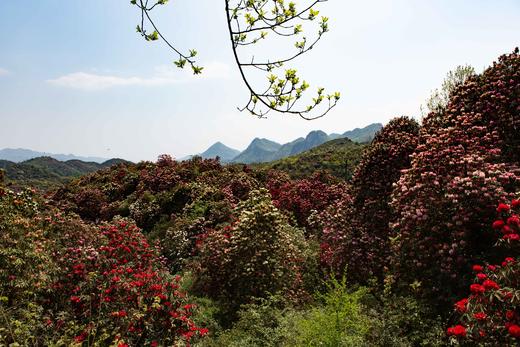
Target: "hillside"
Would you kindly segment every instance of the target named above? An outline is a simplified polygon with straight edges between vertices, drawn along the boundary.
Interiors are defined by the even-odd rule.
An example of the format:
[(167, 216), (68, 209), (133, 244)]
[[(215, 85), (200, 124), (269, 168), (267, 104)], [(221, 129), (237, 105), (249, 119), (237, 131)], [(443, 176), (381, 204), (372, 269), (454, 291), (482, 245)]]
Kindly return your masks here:
[(311, 176), (315, 171), (325, 171), (335, 176), (346, 180), (350, 179), (356, 167), (360, 161), (364, 149), (366, 145), (357, 143), (345, 138), (342, 138), (330, 141), (304, 152), (271, 162), (262, 164), (255, 165), (255, 167), (266, 169), (274, 169), (286, 172), (293, 178), (299, 178)]
[(55, 188), (67, 182), (71, 179), (77, 177), (119, 164), (127, 161), (120, 159), (112, 159), (102, 163), (90, 162), (86, 162), (78, 160), (71, 160), (63, 162), (50, 157), (40, 157), (17, 163), (0, 159), (0, 169), (4, 169), (7, 183), (15, 187), (29, 186), (44, 190)]

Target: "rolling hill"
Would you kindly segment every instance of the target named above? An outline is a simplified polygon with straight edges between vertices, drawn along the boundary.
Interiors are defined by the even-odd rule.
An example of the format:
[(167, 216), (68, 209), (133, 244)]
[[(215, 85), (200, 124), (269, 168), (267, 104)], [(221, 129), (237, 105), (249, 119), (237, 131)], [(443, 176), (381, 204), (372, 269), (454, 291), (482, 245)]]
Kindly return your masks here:
[(293, 178), (301, 178), (310, 176), (317, 171), (325, 171), (339, 178), (349, 180), (361, 159), (362, 153), (367, 144), (360, 144), (352, 141), (347, 138), (339, 138), (325, 143), (302, 153), (268, 163), (254, 164), (254, 167), (262, 169), (275, 169), (287, 172)]
[(5, 173), (5, 177), (8, 184), (17, 187), (24, 187), (28, 186), (37, 188), (43, 190), (47, 190), (55, 188), (73, 178), (77, 177), (122, 163), (129, 163), (121, 159), (111, 159), (102, 163), (90, 162), (86, 162), (78, 160), (60, 161), (50, 157), (38, 157), (18, 163), (5, 160), (0, 160), (0, 167)]

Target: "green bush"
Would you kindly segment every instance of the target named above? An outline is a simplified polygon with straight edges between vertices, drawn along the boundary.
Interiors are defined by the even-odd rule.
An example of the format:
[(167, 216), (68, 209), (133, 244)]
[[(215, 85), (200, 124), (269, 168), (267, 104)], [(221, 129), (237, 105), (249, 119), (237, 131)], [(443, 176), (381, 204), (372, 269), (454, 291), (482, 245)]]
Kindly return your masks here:
[(361, 304), (367, 292), (363, 287), (353, 291), (348, 289), (345, 281), (332, 280), (326, 284), (327, 292), (318, 295), (315, 305), (301, 310), (287, 307), (282, 296), (273, 296), (257, 300), (252, 303), (242, 306), (238, 314), (238, 319), (232, 328), (224, 331), (203, 342), (202, 346), (228, 347), (243, 347), (256, 346), (260, 347), (281, 346), (295, 347), (302, 346), (328, 346), (332, 347), (349, 346), (367, 346), (366, 337), (371, 325), (371, 319), (364, 313), (365, 307)]

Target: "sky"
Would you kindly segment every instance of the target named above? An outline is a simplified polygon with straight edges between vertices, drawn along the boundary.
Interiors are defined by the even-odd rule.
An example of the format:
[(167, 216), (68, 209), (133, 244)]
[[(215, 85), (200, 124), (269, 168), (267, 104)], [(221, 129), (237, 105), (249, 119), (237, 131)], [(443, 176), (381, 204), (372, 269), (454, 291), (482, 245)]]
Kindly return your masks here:
[[(228, 37), (223, 0), (174, 0), (151, 13), (162, 32), (181, 49), (198, 49), (198, 62), (206, 68), (200, 78), (172, 67), (175, 57), (161, 42), (146, 42), (134, 31), (140, 17), (138, 9), (125, 0), (28, 0), (24, 1), (2, 0), (0, 6), (0, 148), (24, 148), (53, 153), (72, 153), (85, 156), (118, 157), (135, 161), (156, 159), (158, 155), (166, 153), (178, 158), (203, 151), (218, 140), (241, 151), (257, 136), (284, 143), (318, 129), (328, 132), (343, 132), (375, 122), (387, 123), (392, 117), (404, 115), (420, 118), (420, 107), (434, 89), (440, 86), (447, 72), (459, 65), (471, 64), (479, 73), (500, 56), (520, 45), (520, 0), (367, 0), (361, 1), (331, 0), (319, 5), (320, 14), (330, 17), (330, 30), (317, 46), (297, 63), (298, 70), (312, 86), (323, 86), (332, 91), (341, 91), (342, 97), (338, 106), (325, 117), (312, 122), (284, 114), (272, 114), (265, 120), (237, 110), (247, 101), (248, 96), (235, 65)], [(279, 45), (265, 42), (260, 52), (268, 57), (279, 52)], [(303, 5), (311, 0), (300, 0), (295, 3)]]

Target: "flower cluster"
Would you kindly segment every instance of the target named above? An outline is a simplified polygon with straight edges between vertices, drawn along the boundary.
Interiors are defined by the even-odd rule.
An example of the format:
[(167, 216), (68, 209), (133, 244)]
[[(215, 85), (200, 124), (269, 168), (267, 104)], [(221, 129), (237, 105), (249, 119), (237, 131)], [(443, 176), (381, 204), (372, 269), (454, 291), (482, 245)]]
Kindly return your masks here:
[(517, 214), (520, 210), (520, 200), (512, 200), (511, 204), (500, 203), (496, 209), (499, 217), (492, 225), (494, 229), (502, 234), (502, 241), (507, 243), (510, 247), (509, 251), (516, 255), (516, 257), (507, 257), (498, 265), (484, 265), (476, 264), (472, 266), (475, 281), (469, 286), (470, 296), (462, 299), (455, 303), (455, 311), (460, 315), (460, 324), (455, 327), (448, 328), (448, 335), (476, 342), (493, 345), (511, 345), (520, 342), (520, 261), (518, 255), (520, 244), (505, 236), (514, 234), (518, 232)]

